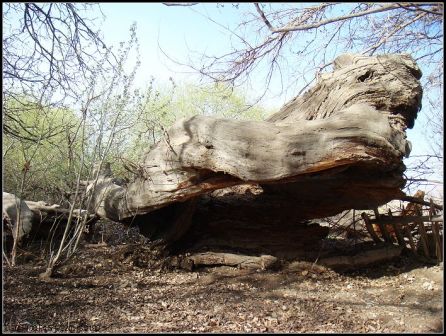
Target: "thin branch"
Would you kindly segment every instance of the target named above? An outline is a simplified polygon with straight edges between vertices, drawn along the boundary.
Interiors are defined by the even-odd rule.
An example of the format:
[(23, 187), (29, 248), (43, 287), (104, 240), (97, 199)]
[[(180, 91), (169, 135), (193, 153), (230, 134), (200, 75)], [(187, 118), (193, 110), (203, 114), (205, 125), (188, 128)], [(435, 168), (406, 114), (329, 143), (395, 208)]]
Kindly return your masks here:
[[(443, 4), (442, 3), (424, 4), (426, 7), (426, 5), (430, 5), (434, 8), (432, 9), (438, 9), (438, 11), (434, 11), (425, 9), (420, 6), (420, 5), (415, 3), (411, 3), (411, 4), (407, 6), (403, 4), (399, 4), (400, 7), (411, 11), (422, 11), (426, 13), (435, 15), (442, 16), (444, 15), (442, 11), (443, 10), (442, 6)], [(411, 7), (415, 7), (416, 8), (411, 8)]]
[(306, 25), (291, 26), (275, 29), (274, 28), (274, 33), (286, 32), (308, 30), (318, 28), (322, 26), (336, 22), (350, 19), (369, 15), (392, 10), (399, 9), (401, 8), (399, 4), (391, 4), (389, 5), (385, 5), (378, 8), (363, 11), (342, 16), (336, 17), (315, 23)]
[(261, 9), (258, 3), (254, 3), (254, 5), (261, 18), (267, 27), (273, 32), (277, 31), (276, 30), (271, 24), (269, 21), (266, 17), (264, 13)]
[(162, 3), (166, 6), (193, 6), (200, 3), (197, 2), (191, 3), (183, 3), (179, 2), (181, 3), (175, 2), (164, 2)]
[(428, 14), (424, 13), (420, 13), (418, 16), (400, 26), (397, 26), (393, 31), (386, 35), (381, 37), (381, 38), (377, 43), (361, 53), (363, 54), (367, 54), (367, 53), (376, 51), (376, 50), (389, 40), (390, 37), (401, 31), (408, 26), (413, 23), (417, 21)]
[[(431, 205), (431, 203), (421, 200), (418, 198), (410, 196), (404, 196), (400, 198), (397, 199), (399, 200), (408, 202), (413, 203), (429, 206)], [(436, 209), (443, 210), (443, 206), (432, 203), (433, 205)]]

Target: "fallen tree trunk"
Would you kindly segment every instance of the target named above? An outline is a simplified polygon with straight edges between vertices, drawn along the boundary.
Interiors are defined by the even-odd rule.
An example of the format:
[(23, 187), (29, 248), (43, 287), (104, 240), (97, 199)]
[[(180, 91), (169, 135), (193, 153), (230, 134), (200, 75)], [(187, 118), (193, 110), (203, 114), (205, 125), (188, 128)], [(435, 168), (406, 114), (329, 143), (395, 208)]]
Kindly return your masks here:
[(370, 265), (383, 263), (391, 260), (401, 255), (403, 248), (404, 247), (392, 245), (387, 245), (373, 249), (365, 251), (357, 254), (353, 256), (336, 256), (323, 258), (317, 262), (318, 264), (340, 271), (352, 270), (365, 267)]
[[(18, 241), (20, 243), (27, 237), (31, 240), (45, 240), (62, 235), (70, 214), (70, 210), (63, 208), (57, 204), (50, 205), (43, 201), (31, 201), (19, 199), (15, 195), (3, 192), (3, 223), (8, 222), (10, 228), (4, 226), (4, 233), (15, 238), (15, 227), (20, 222)], [(73, 209), (71, 216), (73, 221), (81, 220), (85, 217), (90, 226), (99, 218), (94, 214), (90, 213), (86, 210), (80, 209)], [(20, 204), (20, 217), (21, 221), (19, 221), (18, 210)], [(10, 244), (8, 239), (8, 246)]]
[(219, 253), (210, 252), (206, 253), (199, 253), (186, 257), (183, 263), (185, 262), (189, 264), (191, 268), (195, 267), (204, 266), (212, 266), (225, 265), (237, 267), (243, 269), (259, 269), (264, 270), (272, 268), (276, 264), (278, 260), (276, 257), (268, 255), (254, 256), (240, 255), (228, 253)]
[[(3, 192), (2, 197), (2, 210), (3, 232), (4, 234), (6, 232), (11, 234), (11, 236), (19, 242), (31, 231), (33, 219), (34, 214), (33, 213), (25, 202), (13, 194)], [(17, 230), (17, 225), (19, 226)], [(16, 236), (16, 232), (18, 233)]]
[[(409, 55), (387, 55), (372, 57), (353, 55), (343, 55), (335, 59), (334, 73), (324, 74), (314, 88), (294, 99), (265, 121), (238, 121), (199, 116), (177, 121), (168, 131), (165, 137), (146, 153), (139, 168), (140, 176), (126, 186), (116, 185), (111, 178), (99, 180), (93, 192), (93, 210), (99, 216), (126, 223), (136, 223), (147, 236), (173, 246), (175, 251), (226, 250), (243, 249), (260, 253), (277, 253), (287, 255), (296, 250), (310, 248), (328, 231), (316, 225), (309, 225), (309, 220), (333, 215), (347, 209), (370, 209), (406, 195), (401, 190), (405, 183), (403, 173), (405, 169), (402, 159), (410, 153), (410, 144), (406, 139), (405, 129), (412, 127), (421, 103), (422, 91), (420, 83), (421, 72)], [(229, 194), (219, 195), (217, 189), (229, 188)], [(255, 192), (239, 192), (242, 187)]]
[[(26, 200), (24, 201), (32, 212), (36, 215), (41, 217), (50, 215), (53, 216), (61, 215), (62, 216), (68, 216), (70, 212), (70, 209), (63, 208), (62, 209), (60, 205), (56, 204), (49, 205), (42, 201), (35, 202), (33, 201), (28, 201)], [(79, 209), (75, 209), (71, 212), (73, 217), (81, 217), (85, 215), (90, 218), (92, 218), (96, 215), (92, 214), (88, 214), (88, 210)]]

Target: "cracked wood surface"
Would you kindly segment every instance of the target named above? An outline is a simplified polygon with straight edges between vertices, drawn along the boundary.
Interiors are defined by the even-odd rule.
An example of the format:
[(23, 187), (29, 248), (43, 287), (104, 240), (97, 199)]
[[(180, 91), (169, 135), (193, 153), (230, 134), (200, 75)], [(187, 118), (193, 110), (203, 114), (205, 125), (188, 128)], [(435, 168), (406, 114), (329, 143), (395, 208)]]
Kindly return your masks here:
[[(118, 221), (131, 221), (134, 216), (147, 216), (152, 219), (158, 212), (194, 198), (199, 198), (196, 213), (202, 211), (203, 196), (214, 190), (253, 183), (263, 187), (262, 193), (248, 201), (256, 211), (280, 211), (282, 206), (299, 209), (290, 213), (296, 221), (332, 215), (349, 208), (372, 208), (404, 195), (401, 190), (405, 184), (403, 158), (409, 156), (411, 145), (406, 139), (405, 129), (412, 127), (420, 106), (422, 91), (420, 82), (421, 72), (409, 55), (386, 55), (370, 57), (346, 54), (336, 58), (334, 72), (322, 75), (317, 84), (304, 95), (294, 98), (279, 111), (264, 121), (239, 121), (200, 116), (179, 120), (167, 131), (167, 135), (144, 154), (141, 175), (125, 187), (114, 184), (108, 179), (99, 183), (94, 193), (95, 212), (100, 216)], [(162, 226), (161, 221), (145, 221), (144, 226)], [(221, 211), (222, 216), (235, 207), (233, 202)]]

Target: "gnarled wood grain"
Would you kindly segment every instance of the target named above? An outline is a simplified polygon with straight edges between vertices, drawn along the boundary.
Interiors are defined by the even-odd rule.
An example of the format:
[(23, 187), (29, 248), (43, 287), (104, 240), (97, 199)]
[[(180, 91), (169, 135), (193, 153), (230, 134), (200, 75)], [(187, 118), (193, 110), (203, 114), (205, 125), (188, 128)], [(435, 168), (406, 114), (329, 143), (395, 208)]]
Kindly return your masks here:
[[(199, 116), (177, 121), (168, 131), (165, 137), (146, 153), (141, 164), (141, 175), (125, 187), (114, 184), (111, 178), (101, 180), (94, 192), (93, 203), (94, 211), (100, 216), (123, 222), (136, 222), (153, 236), (179, 239), (183, 236), (187, 246), (187, 232), (203, 232), (203, 241), (218, 233), (212, 228), (217, 224), (234, 231), (232, 212), (244, 213), (238, 225), (245, 230), (238, 237), (238, 244), (244, 239), (260, 239), (252, 219), (269, 212), (279, 220), (269, 227), (265, 220), (259, 219), (258, 226), (269, 232), (280, 231), (282, 238), (307, 220), (335, 214), (343, 210), (372, 208), (405, 195), (401, 190), (405, 182), (403, 178), (404, 167), (402, 159), (410, 154), (411, 145), (406, 138), (405, 130), (413, 125), (421, 105), (422, 92), (420, 83), (421, 71), (409, 55), (386, 55), (371, 57), (356, 55), (342, 55), (335, 60), (334, 72), (322, 75), (316, 86), (303, 95), (293, 99), (279, 111), (264, 121), (238, 121)], [(248, 184), (258, 185), (262, 191), (251, 197), (240, 195), (230, 201), (217, 197), (209, 200), (206, 195), (217, 189), (234, 187)], [(186, 226), (178, 224), (181, 215), (177, 204), (198, 198), (195, 214), (188, 213)], [(216, 216), (203, 216), (209, 204), (219, 205), (214, 212)], [(172, 235), (172, 225), (179, 228), (181, 235)], [(244, 206), (240, 211), (237, 201)], [(284, 210), (286, 216), (279, 215)]]

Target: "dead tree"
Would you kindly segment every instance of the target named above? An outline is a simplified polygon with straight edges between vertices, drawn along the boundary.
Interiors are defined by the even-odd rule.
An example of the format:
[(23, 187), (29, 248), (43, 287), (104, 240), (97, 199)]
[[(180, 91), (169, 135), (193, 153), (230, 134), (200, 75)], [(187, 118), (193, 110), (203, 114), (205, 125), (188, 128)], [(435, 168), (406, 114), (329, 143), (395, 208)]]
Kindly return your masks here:
[(406, 139), (405, 129), (412, 128), (421, 105), (422, 91), (420, 83), (421, 71), (409, 55), (384, 55), (372, 57), (348, 54), (338, 57), (334, 62), (334, 72), (320, 76), (317, 84), (306, 93), (293, 99), (265, 121), (239, 121), (200, 116), (179, 120), (168, 130), (164, 138), (142, 157), (140, 175), (125, 187), (113, 183), (110, 177), (96, 183), (93, 200), (93, 210), (99, 216), (129, 224), (137, 224), (152, 240), (164, 243), (174, 252), (228, 252), (232, 251), (288, 257), (294, 257), (312, 249), (319, 240), (327, 234), (327, 228), (311, 223), (312, 219), (334, 215), (346, 209), (370, 209), (405, 196), (401, 189), (405, 186), (403, 157), (409, 155), (411, 146)]
[[(19, 225), (17, 240), (19, 244), (36, 240), (48, 240), (52, 237), (57, 237), (61, 235), (67, 222), (71, 210), (63, 208), (57, 204), (48, 204), (42, 200), (38, 202), (23, 200), (12, 194), (3, 192), (3, 233), (6, 245), (6, 250), (10, 249), (13, 239), (15, 239), (16, 226)], [(79, 220), (85, 216), (89, 225), (93, 225), (99, 219), (95, 214), (88, 214), (86, 210), (74, 209), (72, 213), (73, 220)]]
[(3, 192), (2, 199), (2, 213), (3, 229), (3, 233), (12, 237), (12, 239), (16, 239), (20, 243), (25, 236), (29, 234), (32, 228), (32, 222), (34, 214), (26, 203), (26, 202), (17, 197), (13, 194)]

